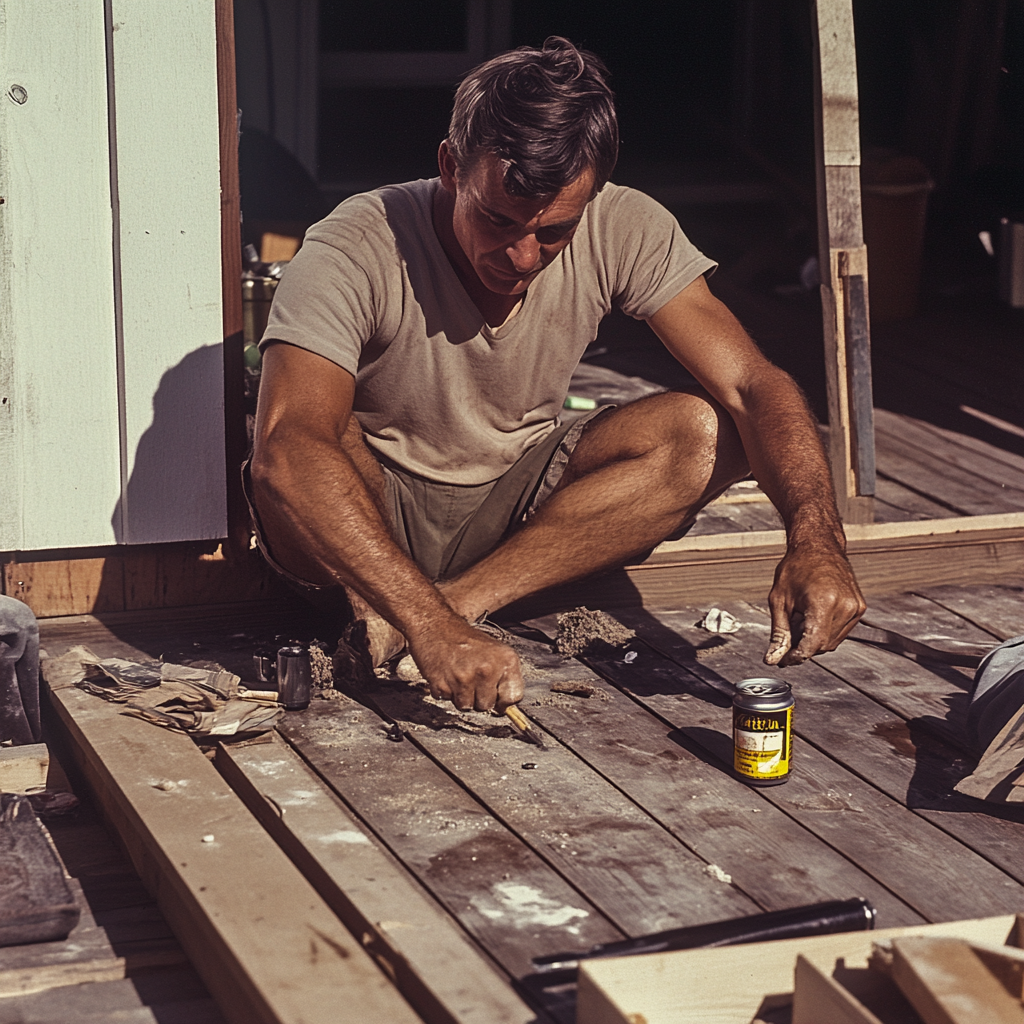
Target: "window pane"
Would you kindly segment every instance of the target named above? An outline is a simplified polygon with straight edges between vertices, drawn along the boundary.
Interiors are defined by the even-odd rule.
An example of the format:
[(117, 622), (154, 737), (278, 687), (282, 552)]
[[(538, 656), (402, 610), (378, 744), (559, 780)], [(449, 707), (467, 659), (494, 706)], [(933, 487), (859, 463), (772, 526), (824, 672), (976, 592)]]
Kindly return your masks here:
[(467, 0), (320, 0), (320, 50), (324, 52), (357, 51), (429, 52), (434, 51), (461, 51), (467, 49)]

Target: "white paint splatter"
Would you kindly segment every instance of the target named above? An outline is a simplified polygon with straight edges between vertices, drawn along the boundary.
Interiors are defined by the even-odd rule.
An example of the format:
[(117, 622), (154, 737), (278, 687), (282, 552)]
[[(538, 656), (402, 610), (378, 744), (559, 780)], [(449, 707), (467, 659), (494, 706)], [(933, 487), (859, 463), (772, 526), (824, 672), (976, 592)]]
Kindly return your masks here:
[(370, 839), (362, 833), (354, 830), (341, 830), (318, 837), (321, 842), (329, 844), (352, 844), (356, 845), (361, 844), (370, 845)]
[(726, 872), (716, 864), (708, 864), (703, 869), (704, 873), (721, 882), (727, 884), (731, 884), (732, 880), (731, 875)]
[(276, 800), (279, 806), (295, 806), (317, 797), (318, 793), (315, 791), (296, 789), (290, 791), (287, 796), (282, 796)]
[[(567, 926), (570, 922), (590, 916), (587, 911), (564, 904), (545, 896), (537, 889), (527, 885), (511, 881), (501, 881), (492, 886), (493, 901), (487, 897), (477, 896), (471, 900), (472, 905), (483, 915), (492, 920), (508, 919), (515, 927), (524, 928), (537, 926), (554, 927)], [(566, 930), (571, 934), (579, 934), (579, 926), (570, 925)]]

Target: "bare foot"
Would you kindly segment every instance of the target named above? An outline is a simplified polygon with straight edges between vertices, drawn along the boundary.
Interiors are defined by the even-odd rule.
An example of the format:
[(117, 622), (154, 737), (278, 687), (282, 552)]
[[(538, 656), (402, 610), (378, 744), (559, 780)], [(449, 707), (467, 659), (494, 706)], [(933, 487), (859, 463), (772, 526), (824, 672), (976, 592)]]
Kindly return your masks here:
[(371, 660), (374, 667), (378, 667), (391, 659), (406, 647), (406, 642), (404, 636), (384, 619), (368, 609), (364, 618)]

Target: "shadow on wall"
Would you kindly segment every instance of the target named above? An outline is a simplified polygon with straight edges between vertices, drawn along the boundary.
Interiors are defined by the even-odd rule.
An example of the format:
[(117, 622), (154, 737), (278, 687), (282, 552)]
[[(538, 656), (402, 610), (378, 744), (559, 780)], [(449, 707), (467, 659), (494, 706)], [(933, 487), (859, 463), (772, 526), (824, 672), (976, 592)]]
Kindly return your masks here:
[(220, 343), (196, 349), (163, 374), (153, 400), (153, 420), (138, 440), (126, 488), (113, 510), (112, 523), (118, 542), (132, 544), (220, 538), (226, 536), (226, 498), (224, 445), (223, 352)]

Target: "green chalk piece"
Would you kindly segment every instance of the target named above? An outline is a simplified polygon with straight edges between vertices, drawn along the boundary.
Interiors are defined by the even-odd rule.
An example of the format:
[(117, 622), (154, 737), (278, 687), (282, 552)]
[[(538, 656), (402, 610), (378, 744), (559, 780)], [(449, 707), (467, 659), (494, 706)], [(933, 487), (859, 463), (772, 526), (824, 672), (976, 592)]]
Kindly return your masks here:
[(598, 405), (597, 401), (593, 399), (579, 396), (568, 395), (564, 402), (564, 408), (570, 410), (584, 411), (596, 409)]
[(255, 369), (261, 365), (261, 355), (257, 345), (251, 344), (245, 346), (243, 354), (244, 362), (246, 368)]

